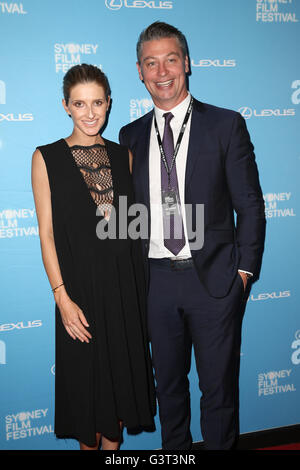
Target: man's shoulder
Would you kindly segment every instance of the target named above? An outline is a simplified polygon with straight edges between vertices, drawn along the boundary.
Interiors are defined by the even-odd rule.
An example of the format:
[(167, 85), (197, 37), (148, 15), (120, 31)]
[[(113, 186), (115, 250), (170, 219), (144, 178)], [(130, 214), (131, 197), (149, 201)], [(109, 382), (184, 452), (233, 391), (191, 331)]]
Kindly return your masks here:
[(120, 143), (131, 146), (135, 143), (137, 138), (141, 135), (150, 124), (152, 120), (153, 115), (153, 111), (150, 112), (132, 122), (131, 122), (124, 126), (120, 129), (119, 138)]
[(232, 119), (236, 117), (236, 116), (240, 114), (238, 112), (231, 109), (214, 105), (203, 102), (201, 102), (195, 99), (194, 102), (194, 109), (195, 109), (199, 112), (204, 114), (206, 118), (219, 119)]
[(194, 109), (196, 111), (197, 115), (195, 123), (203, 124), (206, 128), (217, 132), (223, 134), (231, 133), (232, 129), (236, 126), (245, 125), (244, 119), (239, 112), (235, 111), (231, 109), (210, 104), (202, 102), (195, 100), (195, 104)]

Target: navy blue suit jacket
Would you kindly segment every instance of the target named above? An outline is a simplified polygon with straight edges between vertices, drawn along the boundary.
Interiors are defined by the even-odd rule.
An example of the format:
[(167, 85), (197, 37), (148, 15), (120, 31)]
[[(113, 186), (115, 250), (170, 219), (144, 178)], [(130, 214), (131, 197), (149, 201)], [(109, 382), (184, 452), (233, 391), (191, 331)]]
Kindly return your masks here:
[[(195, 204), (204, 204), (204, 243), (202, 248), (191, 252), (199, 278), (212, 297), (226, 296), (239, 269), (252, 272), (256, 281), (259, 274), (265, 240), (265, 218), (264, 203), (252, 144), (243, 117), (237, 112), (202, 103), (194, 99), (185, 178), (185, 203), (193, 205), (193, 230), (195, 226)], [(133, 178), (136, 201), (144, 204), (149, 208), (149, 144), (153, 110), (139, 119), (123, 127), (120, 131), (120, 143), (128, 147), (133, 155)], [(145, 256), (148, 254), (149, 239), (143, 241)]]

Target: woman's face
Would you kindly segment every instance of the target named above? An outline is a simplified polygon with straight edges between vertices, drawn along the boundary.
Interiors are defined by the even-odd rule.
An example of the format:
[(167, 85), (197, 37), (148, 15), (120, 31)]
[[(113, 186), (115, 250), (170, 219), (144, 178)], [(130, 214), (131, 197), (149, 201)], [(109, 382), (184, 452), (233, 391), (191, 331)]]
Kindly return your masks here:
[(109, 106), (110, 98), (106, 99), (103, 87), (96, 82), (89, 82), (87, 83), (80, 83), (71, 88), (68, 104), (63, 99), (63, 105), (66, 111), (72, 118), (74, 125), (74, 131), (80, 136), (94, 136), (98, 134), (104, 123), (106, 118), (106, 114)]

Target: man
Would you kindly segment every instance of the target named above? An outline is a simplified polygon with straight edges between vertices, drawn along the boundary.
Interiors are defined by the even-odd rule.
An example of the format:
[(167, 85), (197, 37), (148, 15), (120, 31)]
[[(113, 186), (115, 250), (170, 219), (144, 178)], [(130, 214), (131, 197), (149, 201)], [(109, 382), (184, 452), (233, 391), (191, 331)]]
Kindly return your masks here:
[[(186, 82), (189, 66), (186, 41), (182, 33), (172, 26), (157, 21), (141, 33), (137, 46), (138, 72), (154, 102), (154, 111), (120, 129), (120, 142), (128, 147), (133, 155), (133, 178), (137, 202), (144, 204), (150, 211), (150, 237), (143, 241), (149, 282), (148, 303), (148, 325), (153, 357), (162, 434), (162, 448), (168, 450), (190, 449), (192, 444), (190, 429), (190, 404), (188, 374), (190, 369), (192, 345), (194, 350), (201, 396), (201, 428), (206, 449), (231, 449), (238, 433), (238, 385), (242, 308), (245, 303), (245, 291), (258, 276), (263, 250), (265, 231), (264, 206), (253, 149), (244, 120), (239, 113), (202, 103), (191, 97)], [(199, 236), (199, 225), (204, 234), (204, 244), (192, 238)], [(204, 222), (200, 215), (199, 207), (204, 207)], [(236, 225), (233, 219), (236, 211)]]

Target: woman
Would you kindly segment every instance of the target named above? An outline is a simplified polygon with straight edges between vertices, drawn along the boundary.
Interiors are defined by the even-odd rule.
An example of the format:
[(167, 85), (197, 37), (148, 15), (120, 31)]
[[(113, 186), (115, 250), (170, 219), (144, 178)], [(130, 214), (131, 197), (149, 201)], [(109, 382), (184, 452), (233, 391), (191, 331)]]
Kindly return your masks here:
[(118, 221), (120, 196), (126, 197), (128, 207), (134, 202), (130, 171), (130, 159), (127, 149), (102, 137), (99, 133), (105, 122), (110, 102), (110, 90), (106, 76), (95, 66), (84, 64), (72, 67), (64, 77), (64, 108), (73, 121), (73, 130), (70, 136), (48, 145), (38, 147), (33, 155), (32, 168), (32, 184), (38, 220), (43, 261), (56, 302), (56, 371), (55, 394), (55, 433), (57, 437), (70, 437), (79, 440), (81, 450), (99, 449), (100, 439), (103, 450), (118, 449), (122, 426), (133, 429), (153, 428), (153, 417), (155, 413), (154, 387), (147, 339), (145, 315), (145, 292), (142, 263), (139, 240), (98, 237), (95, 230), (99, 221), (109, 221), (113, 211)]

